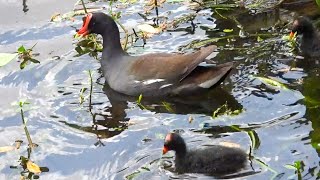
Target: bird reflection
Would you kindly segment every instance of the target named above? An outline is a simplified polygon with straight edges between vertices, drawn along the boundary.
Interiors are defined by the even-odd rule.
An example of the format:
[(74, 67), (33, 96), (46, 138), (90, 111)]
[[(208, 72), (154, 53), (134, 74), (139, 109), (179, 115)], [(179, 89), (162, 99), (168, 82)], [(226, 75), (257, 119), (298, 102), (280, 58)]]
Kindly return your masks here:
[(23, 12), (26, 13), (29, 9), (26, 3), (27, 0), (23, 0), (23, 5), (22, 3), (23, 7)]
[[(187, 96), (180, 96), (156, 98), (143, 97), (141, 103), (142, 107), (146, 108), (147, 110), (159, 113), (184, 114), (203, 114), (211, 116), (214, 111), (227, 103), (229, 109), (232, 110), (242, 109), (242, 105), (231, 95), (226, 91), (219, 87), (217, 87), (203, 93), (195, 94), (191, 94)], [(113, 90), (105, 83), (103, 90), (107, 96), (111, 105), (98, 112), (93, 112), (89, 109), (92, 116), (93, 125), (89, 127), (82, 127), (77, 124), (71, 124), (64, 122), (62, 122), (71, 127), (96, 134), (98, 138), (98, 142), (94, 143), (97, 145), (105, 145), (100, 140), (105, 138), (109, 138), (119, 134), (123, 131), (128, 128), (129, 119), (127, 116), (126, 111), (128, 108), (128, 102), (137, 102), (138, 97), (129, 96), (117, 92)]]

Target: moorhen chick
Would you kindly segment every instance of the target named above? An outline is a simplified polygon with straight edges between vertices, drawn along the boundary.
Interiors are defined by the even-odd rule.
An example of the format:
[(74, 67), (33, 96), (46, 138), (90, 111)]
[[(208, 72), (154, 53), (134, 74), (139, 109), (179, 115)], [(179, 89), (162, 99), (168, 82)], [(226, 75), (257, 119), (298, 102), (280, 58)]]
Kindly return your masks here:
[(192, 150), (188, 150), (185, 143), (184, 139), (180, 135), (176, 133), (168, 133), (165, 139), (163, 150), (163, 154), (167, 153), (168, 151), (172, 150), (176, 152), (175, 159), (175, 168), (178, 173), (201, 173), (213, 175), (223, 175), (232, 173), (236, 172), (245, 167), (247, 162), (248, 156), (244, 151), (238, 148), (233, 148), (219, 145), (211, 146), (207, 148)]
[(320, 38), (319, 34), (316, 30), (312, 23), (308, 18), (304, 17), (299, 17), (294, 20), (292, 30), (290, 34), (290, 38), (293, 38), (295, 32), (298, 35), (302, 35), (302, 39), (301, 43), (300, 48), (303, 54), (310, 57), (316, 57), (320, 56)]
[(197, 66), (218, 47), (213, 45), (202, 48), (198, 51), (188, 54), (153, 53), (140, 56), (130, 56), (121, 47), (119, 30), (117, 25), (111, 17), (103, 13), (99, 12), (97, 13), (90, 13), (85, 16), (82, 28), (78, 31), (77, 35), (86, 35), (90, 33), (94, 33), (102, 35), (103, 39), (103, 48), (101, 64), (104, 76), (106, 81), (113, 90), (127, 95), (136, 96), (142, 94), (145, 96), (160, 96), (173, 94), (192, 93), (197, 92), (202, 89), (207, 89), (221, 82), (229, 73), (233, 65), (231, 62), (215, 66)]

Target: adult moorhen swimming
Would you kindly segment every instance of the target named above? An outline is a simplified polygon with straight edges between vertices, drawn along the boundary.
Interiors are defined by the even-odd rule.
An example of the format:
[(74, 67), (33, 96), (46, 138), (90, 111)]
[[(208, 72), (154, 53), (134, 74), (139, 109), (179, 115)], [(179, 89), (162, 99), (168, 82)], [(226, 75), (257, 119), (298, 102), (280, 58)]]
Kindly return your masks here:
[(100, 12), (97, 13), (89, 13), (84, 19), (82, 28), (78, 31), (78, 35), (86, 35), (90, 33), (94, 33), (102, 35), (103, 39), (103, 48), (101, 64), (105, 79), (112, 89), (121, 93), (134, 96), (142, 94), (145, 96), (161, 96), (171, 94), (193, 93), (202, 89), (207, 89), (217, 84), (223, 80), (230, 71), (233, 65), (232, 63), (227, 63), (216, 66), (197, 66), (217, 48), (214, 45), (203, 48), (196, 52), (189, 54), (180, 54), (158, 53), (150, 54), (139, 56), (129, 56), (122, 48), (120, 42), (120, 36), (118, 27), (112, 17)]
[(299, 17), (294, 20), (292, 30), (290, 34), (290, 38), (294, 37), (294, 33), (301, 34), (302, 36), (302, 40), (300, 48), (303, 54), (310, 57), (316, 57), (320, 56), (320, 38), (319, 34), (316, 30), (312, 23), (308, 18), (304, 17)]
[(192, 150), (188, 150), (185, 143), (184, 139), (180, 135), (176, 133), (168, 133), (165, 139), (163, 150), (163, 154), (167, 153), (168, 151), (172, 150), (176, 152), (175, 163), (176, 171), (179, 173), (201, 173), (213, 175), (223, 175), (232, 173), (236, 172), (245, 167), (247, 162), (248, 156), (244, 151), (238, 148), (233, 148), (219, 145), (211, 146), (207, 148)]

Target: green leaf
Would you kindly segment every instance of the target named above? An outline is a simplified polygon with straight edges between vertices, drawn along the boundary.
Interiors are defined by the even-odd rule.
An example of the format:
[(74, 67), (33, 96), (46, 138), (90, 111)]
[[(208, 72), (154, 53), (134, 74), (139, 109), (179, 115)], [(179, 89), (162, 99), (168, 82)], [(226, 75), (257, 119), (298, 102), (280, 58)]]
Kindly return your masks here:
[(263, 40), (259, 35), (257, 38), (257, 42), (259, 42), (263, 41)]
[(12, 53), (14, 54), (8, 53), (0, 53), (0, 67), (5, 65), (8, 64), (11, 60), (15, 59), (15, 58), (17, 55), (17, 53)]
[(35, 59), (32, 58), (28, 60), (32, 61), (31, 62), (35, 63), (39, 63), (41, 62)]
[(319, 8), (320, 6), (320, 0), (316, 0), (316, 4), (317, 4)]
[(277, 81), (273, 79), (262, 77), (254, 77), (256, 78), (263, 82), (264, 83), (268, 85), (269, 85), (283, 89), (289, 89), (285, 86), (287, 85), (282, 84), (282, 83)]
[(26, 50), (24, 46), (22, 44), (17, 50), (18, 53), (22, 53), (26, 52)]
[(296, 161), (295, 160), (294, 165), (297, 169), (301, 169), (302, 168), (301, 163), (301, 161)]
[(162, 102), (162, 103), (168, 112), (173, 113), (174, 113), (174, 111), (171, 106), (171, 104), (166, 102)]
[(228, 33), (233, 32), (233, 29), (224, 29), (223, 32)]
[(138, 98), (137, 104), (138, 102), (140, 105), (142, 98), (142, 94), (140, 94)]
[(290, 164), (284, 165), (284, 167), (288, 169), (296, 170), (296, 167)]
[(20, 69), (24, 69), (27, 64), (28, 60), (22, 60), (24, 61), (20, 63)]
[(253, 130), (251, 130), (247, 132), (249, 136), (251, 141), (251, 145), (253, 149), (258, 149), (260, 145), (260, 140), (258, 134)]
[(20, 108), (22, 108), (24, 105), (31, 104), (25, 100), (20, 100), (19, 103)]

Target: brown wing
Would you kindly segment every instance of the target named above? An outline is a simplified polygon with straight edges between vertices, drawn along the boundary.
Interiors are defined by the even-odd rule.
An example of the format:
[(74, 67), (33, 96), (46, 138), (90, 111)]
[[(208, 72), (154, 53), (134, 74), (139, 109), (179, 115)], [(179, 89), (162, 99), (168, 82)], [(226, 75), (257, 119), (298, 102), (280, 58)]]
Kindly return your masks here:
[(183, 79), (198, 66), (198, 64), (202, 62), (208, 56), (218, 47), (214, 45), (206, 47), (200, 49), (200, 50), (190, 54), (165, 54), (163, 53), (149, 54), (137, 57), (136, 61), (135, 61), (130, 69), (130, 74), (134, 75), (137, 80), (156, 79), (163, 79), (171, 81), (180, 81)]

